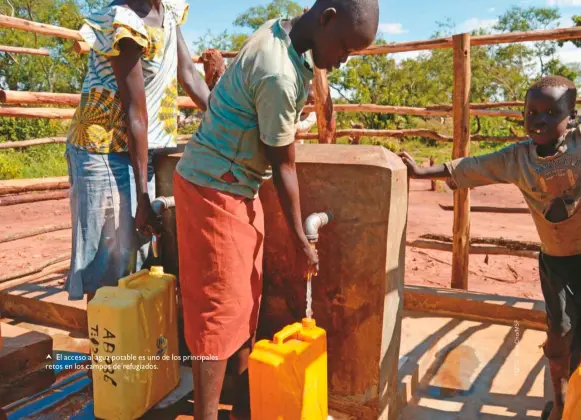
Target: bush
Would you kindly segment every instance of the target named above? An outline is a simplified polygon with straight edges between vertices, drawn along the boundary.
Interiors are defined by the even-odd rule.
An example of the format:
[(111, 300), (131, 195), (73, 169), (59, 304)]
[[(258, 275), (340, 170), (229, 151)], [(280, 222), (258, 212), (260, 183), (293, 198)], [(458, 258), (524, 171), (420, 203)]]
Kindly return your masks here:
[(11, 179), (18, 178), (23, 171), (23, 166), (21, 161), (14, 156), (18, 153), (12, 151), (0, 152), (0, 180), (6, 180)]
[(59, 144), (57, 145), (45, 145), (32, 147), (23, 151), (8, 150), (0, 152), (0, 179), (5, 180), (9, 179), (28, 178), (36, 178), (62, 176), (67, 176), (67, 163), (64, 155), (65, 149), (65, 145)]

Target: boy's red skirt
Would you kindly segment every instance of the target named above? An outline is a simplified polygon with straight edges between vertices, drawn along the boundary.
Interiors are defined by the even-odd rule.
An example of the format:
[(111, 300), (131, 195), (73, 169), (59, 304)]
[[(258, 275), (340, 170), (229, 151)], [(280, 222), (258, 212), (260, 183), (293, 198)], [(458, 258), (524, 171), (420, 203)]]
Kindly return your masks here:
[(246, 198), (195, 185), (184, 179), (176, 172), (173, 179), (179, 254), (179, 280), (183, 305), (185, 336), (188, 347), (193, 356), (213, 356), (221, 360), (229, 358), (247, 341), (256, 330), (262, 291), (264, 216), (260, 199), (250, 200)]

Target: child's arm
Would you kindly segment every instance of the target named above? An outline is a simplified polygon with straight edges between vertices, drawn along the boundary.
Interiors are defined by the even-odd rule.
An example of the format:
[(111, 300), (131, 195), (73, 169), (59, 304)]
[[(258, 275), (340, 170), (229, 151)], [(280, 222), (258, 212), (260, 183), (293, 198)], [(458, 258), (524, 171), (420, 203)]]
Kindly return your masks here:
[(397, 153), (399, 155), (406, 166), (407, 166), (410, 177), (417, 179), (448, 179), (451, 175), (445, 165), (435, 165), (427, 168), (423, 168), (417, 165), (414, 159), (407, 152)]

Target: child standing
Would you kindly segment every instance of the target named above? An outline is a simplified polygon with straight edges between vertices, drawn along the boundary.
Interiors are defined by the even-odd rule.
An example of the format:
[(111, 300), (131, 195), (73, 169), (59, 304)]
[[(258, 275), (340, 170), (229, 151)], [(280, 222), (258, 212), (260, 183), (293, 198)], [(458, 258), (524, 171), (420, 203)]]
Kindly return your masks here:
[(314, 76), (313, 67), (330, 70), (345, 62), (350, 54), (365, 48), (373, 42), (378, 28), (379, 11), (377, 0), (317, 0), (309, 11), (294, 20), (276, 19), (268, 21), (249, 38), (212, 91), (207, 111), (198, 129), (186, 147), (174, 174), (174, 189), (180, 269), (180, 282), (184, 313), (185, 338), (193, 356), (207, 359), (193, 361), (195, 420), (216, 420), (221, 390), (228, 359), (234, 364), (236, 397), (230, 419), (250, 419), (248, 358), (253, 346), (262, 294), (264, 223), (263, 209), (258, 193), (265, 180), (272, 178), (297, 251), (298, 262), (305, 272), (317, 270), (318, 256), (308, 241), (303, 230), (298, 182), (295, 163), (295, 135), (300, 113), (306, 101), (309, 84)]
[(499, 151), (482, 156), (461, 158), (441, 165), (421, 169), (407, 152), (400, 154), (409, 171), (412, 178), (427, 179), (447, 179), (452, 188), (469, 188), (497, 183), (512, 183), (520, 189), (529, 207), (542, 244), (539, 262), (541, 285), (546, 305), (547, 319), (547, 339), (542, 349), (549, 361), (550, 373), (555, 399), (546, 405), (542, 419), (561, 420), (568, 379), (579, 362), (579, 352), (573, 344), (579, 337), (578, 319), (581, 314), (581, 211), (579, 204), (581, 197), (581, 134), (578, 128), (571, 129), (567, 127), (576, 117), (575, 107), (577, 92), (574, 83), (564, 77), (550, 76), (541, 79), (528, 90), (525, 101), (525, 128), (531, 140), (511, 145)]

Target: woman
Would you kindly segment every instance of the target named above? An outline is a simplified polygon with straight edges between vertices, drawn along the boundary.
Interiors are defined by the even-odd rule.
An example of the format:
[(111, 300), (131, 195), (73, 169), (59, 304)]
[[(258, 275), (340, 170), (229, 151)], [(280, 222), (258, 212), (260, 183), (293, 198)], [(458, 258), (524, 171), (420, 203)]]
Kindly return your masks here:
[(107, 285), (115, 286), (120, 278), (139, 270), (147, 264), (151, 235), (160, 233), (161, 226), (151, 206), (155, 188), (152, 159), (154, 149), (176, 146), (177, 133), (177, 107), (178, 83), (201, 110), (206, 111), (209, 89), (195, 69), (179, 27), (187, 19), (188, 5), (182, 0), (117, 0), (86, 19), (80, 33), (91, 48), (87, 75), (83, 85), (80, 105), (73, 119), (67, 138), (67, 155), (71, 188), (72, 240), (72, 260), (66, 287), (70, 300), (82, 300), (85, 293), (89, 302), (100, 287)]

